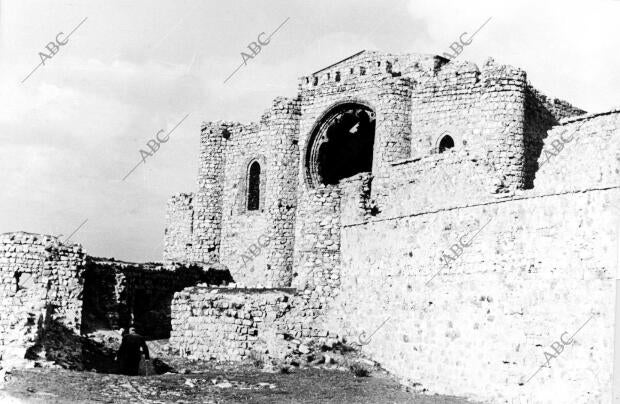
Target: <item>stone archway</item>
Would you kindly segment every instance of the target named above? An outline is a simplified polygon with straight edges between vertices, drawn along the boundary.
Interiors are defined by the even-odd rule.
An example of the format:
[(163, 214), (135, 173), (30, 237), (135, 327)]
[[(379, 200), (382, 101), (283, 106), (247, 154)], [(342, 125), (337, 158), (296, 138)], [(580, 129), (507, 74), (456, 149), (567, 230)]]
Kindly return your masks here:
[(327, 112), (316, 124), (309, 141), (306, 156), (306, 176), (308, 183), (312, 188), (321, 185), (335, 185), (341, 180), (359, 173), (372, 171), (373, 150), (375, 135), (375, 112), (369, 107), (360, 103), (351, 102), (338, 105)]

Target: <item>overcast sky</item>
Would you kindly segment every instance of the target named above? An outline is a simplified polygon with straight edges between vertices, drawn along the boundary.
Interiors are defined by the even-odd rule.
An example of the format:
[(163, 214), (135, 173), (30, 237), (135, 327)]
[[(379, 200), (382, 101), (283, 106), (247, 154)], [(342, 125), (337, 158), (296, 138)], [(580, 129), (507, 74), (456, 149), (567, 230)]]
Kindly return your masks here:
[[(493, 17), (458, 58), (481, 64), (488, 58), (525, 69), (532, 84), (548, 95), (564, 99), (590, 112), (604, 111), (620, 105), (620, 23), (620, 0), (573, 1), (358, 1), (132, 1), (13, 1), (0, 1), (0, 233), (18, 230), (68, 236), (85, 220), (89, 220), (71, 239), (83, 244), (88, 254), (136, 261), (161, 260), (166, 201), (172, 193), (195, 191), (200, 122), (212, 120), (256, 121), (276, 96), (295, 96), (298, 78), (364, 49), (400, 53), (413, 52), (442, 54), (464, 30), (472, 34), (488, 17)], [(186, 114), (191, 114), (153, 156), (148, 158), (125, 181), (121, 180), (141, 159), (139, 151), (160, 130), (171, 130)], [(269, 33), (290, 17), (261, 52), (224, 84), (225, 79), (243, 62), (240, 53), (262, 32)], [(60, 41), (87, 17), (55, 55), (22, 81), (42, 61), (38, 53), (61, 32)]]

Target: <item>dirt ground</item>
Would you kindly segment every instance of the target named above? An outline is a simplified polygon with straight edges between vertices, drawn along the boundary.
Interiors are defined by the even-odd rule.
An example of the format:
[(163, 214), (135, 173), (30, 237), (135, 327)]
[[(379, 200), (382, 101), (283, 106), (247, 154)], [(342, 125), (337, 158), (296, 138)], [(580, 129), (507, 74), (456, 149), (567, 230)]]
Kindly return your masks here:
[[(110, 331), (100, 331), (81, 342), (83, 366), (66, 369), (47, 361), (34, 361), (40, 366), (26, 370), (15, 370), (5, 375), (5, 383), (0, 383), (0, 403), (219, 403), (369, 403), (463, 404), (469, 402), (462, 398), (412, 393), (404, 388), (387, 372), (344, 347), (334, 348), (329, 353), (332, 360), (317, 366), (306, 363), (289, 364), (258, 361), (224, 363), (183, 358), (169, 346), (169, 340), (147, 341), (152, 361), (141, 363), (140, 372), (151, 376), (128, 376), (117, 374), (114, 356), (120, 344), (120, 334)], [(351, 363), (361, 366), (363, 372), (351, 367)]]
[(7, 377), (7, 382), (0, 392), (0, 402), (5, 403), (224, 403), (371, 403), (463, 404), (469, 402), (461, 398), (415, 394), (404, 390), (384, 372), (374, 372), (368, 377), (356, 377), (350, 371), (312, 368), (296, 369), (289, 374), (265, 372), (250, 365), (223, 366), (214, 366), (206, 371), (152, 376), (131, 376), (59, 369), (39, 368), (11, 372)]

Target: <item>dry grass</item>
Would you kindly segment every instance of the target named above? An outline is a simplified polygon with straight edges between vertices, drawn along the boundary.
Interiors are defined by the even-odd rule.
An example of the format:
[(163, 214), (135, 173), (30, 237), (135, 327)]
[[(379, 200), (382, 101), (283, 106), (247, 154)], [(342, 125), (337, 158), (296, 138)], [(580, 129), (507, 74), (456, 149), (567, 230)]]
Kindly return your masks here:
[(367, 377), (369, 376), (371, 372), (369, 369), (362, 365), (357, 363), (354, 363), (349, 366), (350, 371), (357, 377)]

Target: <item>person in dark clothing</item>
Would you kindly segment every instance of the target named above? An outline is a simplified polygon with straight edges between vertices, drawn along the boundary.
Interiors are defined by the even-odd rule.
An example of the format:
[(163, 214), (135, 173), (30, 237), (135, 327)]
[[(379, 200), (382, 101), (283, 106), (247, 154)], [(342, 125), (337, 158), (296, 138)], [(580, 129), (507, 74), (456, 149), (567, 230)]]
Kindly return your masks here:
[(130, 327), (127, 334), (124, 335), (122, 339), (121, 345), (118, 351), (117, 356), (119, 363), (120, 373), (128, 375), (138, 375), (139, 367), (141, 356), (141, 349), (143, 352), (146, 360), (149, 360), (149, 352), (144, 337), (137, 333), (134, 327)]

